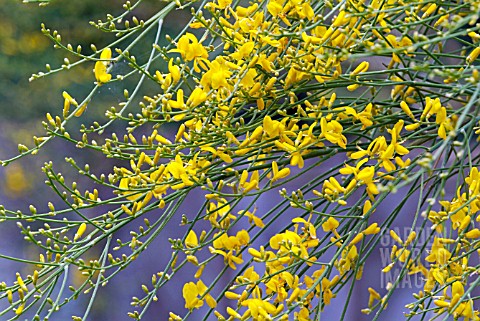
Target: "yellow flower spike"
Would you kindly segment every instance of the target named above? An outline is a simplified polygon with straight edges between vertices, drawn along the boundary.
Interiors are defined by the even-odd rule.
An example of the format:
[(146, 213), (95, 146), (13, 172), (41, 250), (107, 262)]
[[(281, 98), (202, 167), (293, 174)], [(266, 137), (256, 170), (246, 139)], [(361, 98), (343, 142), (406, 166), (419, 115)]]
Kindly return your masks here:
[(172, 144), (172, 142), (170, 140), (159, 134), (158, 134), (156, 135), (155, 135), (154, 139), (161, 144), (164, 145)]
[(253, 132), (250, 137), (250, 139), (251, 141), (258, 140), (261, 136), (263, 133), (263, 128), (262, 126), (258, 126)]
[(241, 176), (240, 175), (239, 185), (243, 186), (246, 182), (248, 178), (248, 172), (247, 170), (243, 170)]
[(198, 42), (198, 40), (195, 35), (187, 32), (180, 38), (177, 44), (177, 49), (173, 49), (168, 52), (175, 52), (180, 53), (183, 59), (188, 62), (198, 58), (208, 58), (208, 54), (206, 50), (202, 44)]
[(372, 182), (374, 174), (375, 174), (375, 170), (374, 166), (368, 166), (370, 167), (366, 167), (359, 172), (358, 171), (357, 178), (358, 180), (363, 182), (366, 183)]
[(264, 88), (265, 91), (268, 91), (273, 88), (273, 87), (277, 80), (277, 77), (271, 77), (266, 84)]
[(111, 48), (104, 48), (101, 53), (100, 55), (100, 59), (103, 60), (110, 60), (112, 57), (112, 52)]
[(326, 41), (334, 32), (334, 30), (331, 25), (323, 35), (322, 38), (322, 42)]
[(208, 96), (207, 97), (207, 92), (205, 92), (202, 88), (198, 87), (196, 87), (192, 92), (189, 97), (186, 103), (190, 108), (192, 108), (196, 107), (206, 101)]
[(166, 204), (165, 201), (166, 200), (161, 199), (159, 203), (158, 204), (158, 208), (164, 208)]
[(452, 298), (450, 302), (449, 307), (450, 309), (454, 307), (459, 301), (461, 297), (462, 296), (457, 293), (456, 294), (452, 294)]
[(265, 109), (265, 103), (263, 99), (264, 98), (260, 98), (256, 100), (258, 109), (262, 111), (263, 110)]
[(249, 247), (248, 252), (253, 258), (262, 259), (263, 256), (262, 253), (257, 250), (253, 248), (250, 248)]
[(399, 247), (394, 244), (392, 247), (392, 250), (390, 254), (390, 260), (394, 261), (393, 260), (395, 259), (398, 248)]
[(368, 291), (372, 297), (376, 300), (381, 300), (381, 296), (380, 295), (376, 290), (370, 287), (369, 286)]
[(242, 60), (247, 57), (251, 55), (253, 50), (255, 46), (255, 42), (253, 41), (248, 41), (239, 47), (234, 53), (230, 54), (231, 57), (236, 60)]
[(78, 240), (83, 235), (86, 230), (87, 225), (85, 224), (87, 223), (81, 223), (81, 225), (79, 226), (77, 231), (74, 236), (74, 241)]
[(278, 165), (276, 161), (273, 161), (272, 163), (272, 167), (273, 175), (275, 176), (278, 172)]
[(179, 127), (179, 128), (175, 137), (175, 142), (180, 142), (182, 139), (184, 135), (186, 128), (185, 124), (182, 123)]
[(260, 217), (255, 216), (255, 211), (254, 209), (253, 213), (249, 211), (243, 212), (245, 211), (240, 211), (239, 214), (243, 214), (248, 217), (249, 223), (253, 223), (254, 225), (258, 227), (263, 228), (265, 225), (261, 219)]
[(446, 14), (442, 16), (435, 22), (434, 26), (435, 28), (439, 26), (445, 21), (447, 21), (450, 16), (449, 14)]
[(278, 2), (274, 0), (270, 0), (267, 5), (267, 9), (270, 14), (274, 17), (276, 17), (282, 12), (283, 8), (283, 6)]
[(78, 106), (78, 104), (72, 96), (70, 95), (65, 91), (63, 91), (62, 95), (64, 99), (63, 117), (66, 118), (68, 115), (70, 107), (70, 105)]
[(249, 232), (243, 229), (237, 232), (235, 237), (237, 241), (238, 241), (241, 246), (244, 246), (248, 244), (250, 240), (250, 237)]
[[(274, 169), (273, 171), (274, 173), (272, 178), (271, 181), (273, 183), (290, 175), (290, 170), (288, 167), (284, 168), (279, 171), (278, 170), (278, 166), (276, 170)], [(272, 166), (273, 168), (273, 163), (276, 165), (276, 162), (274, 162), (273, 161)]]
[(357, 185), (357, 181), (356, 179), (352, 179), (345, 189), (345, 192), (346, 194), (352, 191)]

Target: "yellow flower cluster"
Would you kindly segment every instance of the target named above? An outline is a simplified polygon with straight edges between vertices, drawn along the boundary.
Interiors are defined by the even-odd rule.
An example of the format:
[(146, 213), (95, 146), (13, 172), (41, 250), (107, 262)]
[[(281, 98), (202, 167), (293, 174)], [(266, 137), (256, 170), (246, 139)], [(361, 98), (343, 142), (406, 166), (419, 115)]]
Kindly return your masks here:
[[(415, 240), (417, 235), (413, 231), (404, 242), (393, 230), (389, 231), (391, 236), (401, 247), (393, 246), (391, 254), (392, 263), (384, 268), (382, 272), (389, 272), (395, 264), (404, 264), (409, 274), (421, 274), (425, 279), (424, 290), (418, 293), (417, 297), (423, 301), (427, 298), (434, 297), (435, 310), (436, 314), (451, 314), (457, 319), (461, 317), (465, 320), (480, 320), (479, 313), (475, 308), (471, 297), (465, 294), (464, 286), (470, 282), (470, 275), (478, 270), (475, 264), (476, 258), (480, 253), (478, 246), (478, 240), (480, 236), (480, 231), (474, 222), (480, 222), (480, 198), (480, 176), (478, 168), (474, 167), (465, 179), (465, 191), (461, 193), (461, 186), (457, 191), (457, 197), (450, 201), (444, 200), (440, 202), (443, 210), (439, 211), (430, 210), (427, 215), (428, 219), (432, 222), (436, 234), (428, 252), (428, 256), (424, 258), (426, 266), (418, 258), (416, 262), (412, 257), (412, 252), (408, 248)], [(408, 306), (413, 310), (414, 304)], [(443, 236), (448, 232), (448, 236)]]
[[(415, 294), (416, 302), (407, 306), (413, 315), (434, 312), (468, 320), (479, 320), (471, 276), (478, 274), (479, 238), (480, 183), (478, 145), (470, 137), (478, 131), (480, 77), (476, 60), (480, 54), (476, 20), (480, 7), (478, 0), (462, 4), (425, 0), (362, 0), (332, 1), (296, 0), (211, 0), (192, 12), (194, 17), (182, 34), (174, 38), (167, 36), (169, 44), (162, 48), (157, 42), (167, 10), (187, 8), (189, 1), (170, 1), (160, 13), (146, 22), (131, 18), (136, 26), (119, 31), (116, 26), (123, 16), (96, 26), (126, 37), (88, 56), (77, 55), (94, 64), (95, 90), (80, 103), (63, 91), (63, 117), (47, 114), (44, 124), (48, 136), (35, 139), (36, 150), (52, 137), (61, 137), (120, 161), (109, 175), (94, 175), (87, 164), (82, 169), (71, 159), (66, 160), (83, 176), (114, 191), (114, 196), (105, 198), (101, 189), (81, 193), (76, 183), (68, 186), (63, 176), (47, 164), (44, 169), (49, 183), (81, 221), (62, 221), (53, 217), (59, 212), (49, 203), (50, 213), (38, 214), (33, 206), (31, 216), (8, 211), (11, 220), (51, 219), (54, 224), (36, 231), (19, 224), (26, 238), (41, 245), (46, 254), (39, 254), (44, 276), (74, 263), (87, 279), (72, 296), (102, 286), (108, 268), (123, 270), (148, 247), (172, 219), (179, 219), (185, 236), (171, 239), (172, 258), (162, 271), (152, 276), (152, 288), (141, 286), (147, 296), (131, 301), (133, 306), (145, 309), (157, 299), (156, 292), (188, 265), (197, 268), (193, 276), (182, 274), (184, 307), (189, 311), (170, 313), (170, 320), (194, 319), (206, 309), (219, 320), (316, 320), (344, 286), (350, 287), (363, 276), (365, 261), (407, 201), (394, 202), (384, 222), (374, 214), (380, 204), (408, 185), (408, 198), (421, 195), (414, 223), (433, 223), (427, 255), (415, 255), (415, 248), (420, 246), (416, 231), (402, 238), (393, 231), (388, 232), (395, 243), (384, 274), (399, 266), (404, 274), (421, 274), (423, 290)], [(110, 120), (103, 125), (82, 126), (78, 142), (65, 129), (72, 116), (82, 116), (98, 87), (124, 78), (119, 74), (112, 80), (111, 63), (124, 58), (141, 76), (135, 91), (124, 90), (125, 101), (104, 113)], [(148, 62), (142, 65), (129, 51), (143, 41), (135, 41), (124, 50), (115, 47), (144, 27), (144, 36), (158, 23), (158, 33)], [(19, 277), (13, 287), (0, 284), (17, 316), (29, 307), (29, 282)], [(384, 296), (370, 286), (366, 313), (384, 310), (395, 287), (390, 283)], [(142, 217), (145, 224), (134, 230), (110, 252), (110, 239), (118, 230)], [(182, 202), (190, 202), (194, 190), (204, 204), (195, 212), (192, 207), (180, 219), (176, 214)], [(458, 180), (456, 195), (447, 201), (444, 196), (449, 177), (463, 176), (469, 167), (469, 176)], [(106, 244), (100, 258), (86, 263), (80, 257), (94, 244)], [(103, 138), (104, 130), (115, 121), (126, 124), (121, 139), (115, 133)], [(263, 208), (263, 197), (279, 189), (281, 200), (270, 209)], [(55, 33), (43, 29), (59, 47), (71, 51)], [(222, 275), (232, 276), (227, 288), (217, 282)], [(460, 39), (462, 27), (468, 27), (458, 47), (446, 45)], [(130, 113), (132, 101), (139, 102), (140, 109)], [(140, 320), (145, 310), (129, 314)], [(155, 210), (153, 225), (145, 216)], [(18, 146), (22, 155), (29, 153), (27, 146)], [(121, 249), (129, 253), (116, 257), (112, 254)], [(134, 10), (128, 0), (124, 8), (129, 13)], [(90, 220), (90, 212), (102, 213)], [(433, 209), (438, 199), (442, 208)], [(220, 277), (208, 281), (212, 274)]]

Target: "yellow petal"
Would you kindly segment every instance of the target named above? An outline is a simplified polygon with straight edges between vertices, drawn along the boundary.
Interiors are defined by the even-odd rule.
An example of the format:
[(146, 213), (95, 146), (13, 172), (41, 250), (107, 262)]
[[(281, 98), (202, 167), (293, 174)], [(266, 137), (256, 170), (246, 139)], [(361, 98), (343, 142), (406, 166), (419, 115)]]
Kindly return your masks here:
[(111, 80), (112, 75), (107, 73), (107, 67), (105, 63), (101, 61), (97, 61), (95, 64), (94, 72), (95, 76), (96, 79), (99, 85), (100, 85), (107, 82)]
[(198, 246), (198, 239), (196, 233), (192, 230), (191, 229), (187, 236), (185, 240), (185, 244), (187, 248), (193, 248)]
[(104, 60), (108, 60), (111, 59), (112, 55), (112, 52), (110, 48), (106, 48), (102, 50), (100, 57), (100, 59)]
[(82, 104), (74, 114), (74, 116), (79, 117), (83, 114), (87, 107), (87, 103), (83, 103), (85, 104)]

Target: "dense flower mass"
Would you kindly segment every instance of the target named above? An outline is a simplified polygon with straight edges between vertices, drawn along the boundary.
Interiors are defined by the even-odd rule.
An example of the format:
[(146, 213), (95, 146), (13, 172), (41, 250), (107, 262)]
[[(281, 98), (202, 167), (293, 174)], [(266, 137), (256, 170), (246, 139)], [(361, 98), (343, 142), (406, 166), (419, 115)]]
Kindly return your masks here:
[[(186, 232), (171, 241), (172, 260), (152, 277), (152, 286), (141, 285), (146, 296), (132, 299), (132, 305), (142, 311), (129, 314), (138, 321), (168, 282), (183, 282), (182, 292), (173, 295), (184, 300), (185, 311), (171, 311), (170, 320), (213, 318), (220, 320), (317, 320), (332, 302), (342, 307), (342, 318), (350, 307), (344, 299), (335, 299), (343, 288), (352, 288), (363, 276), (363, 270), (370, 254), (384, 236), (392, 238), (390, 260), (377, 275), (399, 269), (398, 279), (379, 291), (369, 286), (362, 313), (382, 313), (402, 278), (416, 274), (421, 275), (423, 289), (415, 294), (406, 317), (420, 315), (480, 321), (474, 289), (478, 284), (480, 245), (480, 158), (478, 137), (480, 78), (477, 62), (480, 27), (477, 23), (480, 2), (351, 0), (345, 1), (274, 0), (242, 2), (215, 0), (192, 8), (193, 17), (186, 29), (163, 48), (158, 43), (163, 21), (170, 10), (190, 8), (191, 2), (170, 2), (147, 22), (134, 19), (123, 29), (118, 24), (123, 17), (107, 16), (107, 22), (92, 23), (101, 30), (116, 33), (120, 40), (89, 56), (70, 49), (72, 45), (63, 45), (58, 34), (43, 27), (43, 33), (83, 62), (94, 64), (95, 89), (79, 103), (65, 91), (62, 117), (47, 115), (46, 136), (31, 150), (22, 145), (22, 154), (35, 153), (46, 141), (58, 136), (75, 142), (78, 148), (90, 148), (119, 161), (111, 174), (98, 177), (71, 159), (66, 160), (84, 176), (114, 191), (101, 200), (98, 190), (81, 192), (76, 182), (70, 184), (48, 163), (44, 169), (50, 184), (67, 204), (67, 210), (51, 210), (52, 221), (62, 227), (48, 227), (36, 231), (20, 223), (23, 233), (35, 244), (46, 238), (34, 277), (19, 278), (14, 285), (1, 284), (11, 310), (18, 316), (35, 305), (34, 291), (46, 291), (49, 282), (36, 286), (32, 279), (65, 273), (64, 266), (78, 265), (87, 281), (74, 290), (74, 296), (108, 282), (107, 269), (114, 275), (143, 253), (170, 220), (180, 222)], [(113, 76), (109, 66), (122, 58), (141, 75), (132, 91), (125, 89), (125, 101), (107, 110), (108, 122), (81, 127), (82, 137), (76, 141), (66, 130), (72, 116), (81, 116), (99, 86), (129, 78), (135, 73)], [(126, 37), (142, 29), (142, 38), (156, 25), (157, 35), (148, 61), (142, 64), (130, 51), (137, 44)], [(430, 231), (426, 242), (414, 230), (403, 238), (392, 229), (399, 213), (412, 220), (408, 225)], [(197, 209), (183, 216), (177, 210), (194, 188), (204, 192)], [(110, 239), (141, 216), (146, 224), (111, 248)], [(274, 208), (261, 213), (257, 206), (270, 191), (279, 192), (281, 199)], [(85, 264), (81, 256), (103, 240), (107, 240), (101, 256)], [(126, 126), (122, 139), (115, 133), (108, 137), (103, 133), (113, 121)], [(228, 274), (233, 277), (227, 287), (204, 275)], [(406, 199), (387, 206), (392, 213), (377, 213), (382, 206), (402, 193)], [(401, 212), (408, 199), (416, 200), (416, 213)], [(17, 220), (41, 220), (33, 206), (32, 215), (22, 214)], [(70, 210), (82, 218), (68, 221), (59, 215)], [(81, 213), (94, 206), (102, 214), (91, 218)], [(195, 275), (187, 275), (182, 267), (191, 265), (196, 267)], [(152, 223), (145, 216), (154, 210), (159, 219)], [(148, 91), (139, 96), (143, 82), (149, 82)], [(447, 186), (454, 186), (455, 196), (449, 197)], [(2, 210), (3, 216), (15, 217), (15, 212)], [(127, 1), (126, 12), (135, 8)], [(102, 144), (91, 138), (100, 135)]]

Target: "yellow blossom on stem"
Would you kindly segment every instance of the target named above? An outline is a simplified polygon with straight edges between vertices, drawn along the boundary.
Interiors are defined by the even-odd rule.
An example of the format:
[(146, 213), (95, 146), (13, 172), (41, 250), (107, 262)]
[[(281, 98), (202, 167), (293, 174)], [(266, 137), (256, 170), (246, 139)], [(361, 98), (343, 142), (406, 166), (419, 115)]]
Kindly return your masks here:
[(107, 68), (110, 63), (108, 60), (110, 60), (112, 55), (111, 49), (110, 48), (106, 48), (101, 52), (100, 59), (102, 60), (100, 60), (95, 63), (94, 73), (98, 84), (100, 85), (107, 82), (111, 80), (112, 76), (112, 75), (107, 72)]
[(183, 287), (183, 297), (185, 301), (185, 307), (190, 310), (199, 308), (203, 306), (205, 300), (211, 309), (216, 306), (216, 302), (212, 296), (206, 291), (209, 290), (203, 282), (200, 279), (197, 283), (191, 282), (185, 283)]
[(337, 145), (345, 149), (347, 141), (346, 137), (342, 134), (343, 129), (342, 125), (338, 122), (334, 120), (332, 120), (328, 122), (326, 118), (325, 117), (321, 119), (321, 127), (322, 135), (320, 135), (332, 143)]
[(180, 53), (183, 59), (188, 62), (199, 58), (208, 58), (208, 54), (206, 50), (202, 44), (198, 40), (195, 35), (187, 32), (180, 38), (177, 44), (177, 49), (170, 50), (170, 52), (175, 52)]

